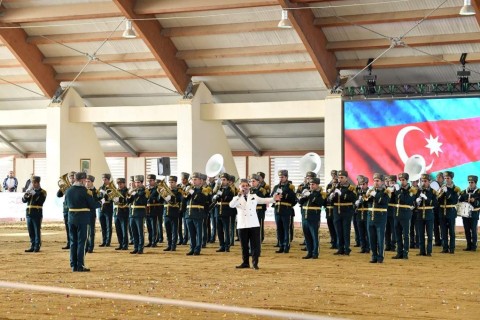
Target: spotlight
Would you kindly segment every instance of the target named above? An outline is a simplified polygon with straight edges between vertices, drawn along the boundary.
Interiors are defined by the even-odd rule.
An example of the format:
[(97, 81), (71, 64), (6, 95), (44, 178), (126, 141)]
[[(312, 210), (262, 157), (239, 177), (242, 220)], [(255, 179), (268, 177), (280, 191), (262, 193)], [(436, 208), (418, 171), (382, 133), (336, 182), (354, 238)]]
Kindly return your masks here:
[(472, 5), (471, 4), (471, 0), (464, 0), (464, 5), (461, 9), (459, 13), (461, 15), (475, 15), (476, 13)]
[(377, 77), (376, 75), (372, 75), (372, 71), (373, 67), (372, 66), (373, 58), (370, 58), (367, 63), (367, 69), (369, 73), (368, 75), (363, 76), (363, 78), (366, 82), (367, 83), (368, 93), (373, 94), (375, 94), (376, 90), (375, 89)]
[(279, 23), (278, 22), (278, 27), (281, 28), (288, 29), (292, 28), (292, 25), (289, 19), (288, 18), (288, 11), (283, 9), (282, 12), (281, 19)]
[(130, 39), (131, 38), (135, 38), (137, 37), (135, 32), (133, 29), (132, 25), (132, 21), (130, 20), (126, 20), (126, 28), (122, 36), (124, 38)]

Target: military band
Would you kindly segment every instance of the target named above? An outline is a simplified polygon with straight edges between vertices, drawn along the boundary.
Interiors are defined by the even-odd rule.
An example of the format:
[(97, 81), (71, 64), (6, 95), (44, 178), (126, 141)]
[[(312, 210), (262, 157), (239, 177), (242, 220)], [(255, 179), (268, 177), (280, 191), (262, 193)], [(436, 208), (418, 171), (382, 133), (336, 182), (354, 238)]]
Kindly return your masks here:
[(114, 250), (128, 250), (129, 242), (129, 206), (127, 202), (128, 192), (128, 188), (126, 187), (126, 183), (125, 178), (118, 178), (116, 180), (118, 188), (117, 188), (120, 195), (114, 197), (113, 200), (115, 206), (114, 213), (114, 220), (118, 243), (118, 247)]
[[(435, 190), (430, 187), (430, 176), (427, 174), (421, 174), (421, 186), (417, 193), (416, 204), (417, 212), (416, 221), (419, 243), (419, 247), (420, 251), (418, 255), (423, 256), (431, 256), (433, 248), (433, 235), (434, 213), (434, 209), (437, 205), (437, 194)], [(425, 235), (427, 238), (427, 242), (425, 245)]]
[(465, 202), (471, 205), (469, 214), (462, 216), (462, 218), (465, 234), (467, 245), (464, 251), (477, 251), (478, 224), (480, 207), (480, 190), (477, 188), (478, 176), (474, 175), (468, 175), (468, 182), (469, 186), (461, 193), (459, 198), (459, 202)]

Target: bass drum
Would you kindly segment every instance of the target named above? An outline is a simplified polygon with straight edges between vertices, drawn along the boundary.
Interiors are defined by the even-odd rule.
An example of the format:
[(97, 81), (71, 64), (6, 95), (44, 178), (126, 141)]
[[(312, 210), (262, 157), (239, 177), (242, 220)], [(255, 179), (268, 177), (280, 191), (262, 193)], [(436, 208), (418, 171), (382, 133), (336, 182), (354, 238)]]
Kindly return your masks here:
[(457, 216), (463, 217), (465, 218), (469, 218), (471, 217), (471, 213), (473, 209), (473, 206), (467, 202), (460, 202), (462, 203), (458, 203), (456, 207), (457, 211)]

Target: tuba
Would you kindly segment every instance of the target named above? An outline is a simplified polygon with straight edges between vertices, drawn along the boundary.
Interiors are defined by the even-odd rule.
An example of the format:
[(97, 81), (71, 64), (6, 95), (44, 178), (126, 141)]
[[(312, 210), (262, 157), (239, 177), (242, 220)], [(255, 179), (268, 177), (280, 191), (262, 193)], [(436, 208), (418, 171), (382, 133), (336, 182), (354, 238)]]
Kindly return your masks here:
[(318, 174), (321, 168), (321, 159), (319, 155), (313, 152), (309, 152), (302, 157), (299, 162), (299, 168), (300, 172), (305, 176), (308, 171), (312, 171), (316, 174)]
[(173, 192), (166, 183), (165, 180), (160, 180), (157, 186), (157, 191), (162, 198), (164, 199), (168, 196), (175, 197), (175, 195)]
[(208, 177), (214, 177), (224, 172), (225, 172), (223, 155), (219, 154), (213, 154), (209, 159), (206, 164), (205, 172)]
[(110, 182), (106, 187), (106, 192), (109, 198), (112, 199), (116, 197), (121, 198), (123, 198), (123, 196), (120, 191), (116, 188), (113, 182), (114, 181), (110, 181)]
[(420, 179), (422, 173), (425, 173), (426, 169), (426, 163), (424, 158), (420, 155), (412, 155), (412, 156), (408, 158), (406, 162), (405, 161), (404, 172), (405, 172), (409, 174), (409, 180), (411, 181), (415, 181)]
[(71, 184), (68, 178), (68, 173), (67, 173), (61, 176), (60, 177), (57, 184), (58, 184), (60, 190), (61, 190), (64, 195), (66, 191), (71, 185)]

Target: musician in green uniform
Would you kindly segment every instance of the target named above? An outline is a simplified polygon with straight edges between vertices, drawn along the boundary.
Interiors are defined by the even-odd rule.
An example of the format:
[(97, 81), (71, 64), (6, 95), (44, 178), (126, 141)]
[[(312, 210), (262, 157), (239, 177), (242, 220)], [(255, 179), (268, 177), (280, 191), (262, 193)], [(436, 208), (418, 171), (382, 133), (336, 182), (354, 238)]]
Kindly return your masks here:
[(463, 191), (460, 196), (459, 202), (464, 202), (468, 203), (473, 207), (469, 208), (472, 210), (467, 214), (469, 215), (462, 216), (463, 223), (467, 245), (464, 251), (477, 251), (477, 241), (478, 225), (480, 206), (480, 189), (477, 188), (478, 177), (475, 175), (468, 175), (468, 188)]
[(86, 173), (82, 172), (77, 172), (75, 175), (75, 181), (71, 187), (66, 191), (65, 198), (65, 202), (68, 208), (68, 217), (70, 241), (70, 265), (73, 272), (87, 272), (91, 270), (85, 267), (85, 263), (84, 259), (85, 255), (85, 246), (87, 238), (87, 234), (91, 210), (99, 207), (98, 203), (94, 200), (92, 192), (86, 189), (85, 185)]
[(385, 251), (391, 251), (396, 252), (396, 247), (397, 239), (395, 231), (394, 219), (395, 213), (395, 191), (400, 188), (397, 182), (397, 175), (388, 175), (385, 179), (385, 183), (386, 187), (390, 189), (391, 193), (390, 201), (387, 210), (387, 219), (385, 233)]
[(102, 176), (102, 186), (98, 189), (103, 199), (99, 214), (99, 221), (101, 226), (102, 238), (102, 243), (98, 246), (103, 247), (109, 247), (111, 243), (112, 234), (113, 214), (113, 204), (107, 193), (107, 189), (110, 183), (111, 174), (105, 172)]
[[(302, 198), (302, 193), (308, 191), (310, 188), (310, 183), (311, 179), (316, 177), (316, 173), (312, 172), (313, 171), (309, 171), (305, 173), (304, 181), (297, 187), (296, 192), (296, 196), (298, 200)], [(305, 216), (303, 210), (303, 206), (299, 201), (301, 211), (302, 221), (302, 231), (303, 229), (303, 217)], [(304, 234), (304, 239), (302, 243), (299, 244), (301, 245), (306, 245), (305, 235)], [(303, 248), (300, 250), (304, 251), (307, 251), (307, 248)], [(293, 223), (293, 219), (291, 222)]]
[[(147, 175), (149, 195), (147, 205), (147, 212), (146, 220), (148, 235), (148, 242), (145, 247), (156, 247), (158, 242), (160, 241), (159, 230), (160, 229), (158, 225), (159, 221), (159, 217), (162, 216), (163, 210), (163, 202), (159, 197), (157, 190), (156, 177), (155, 173)], [(163, 217), (160, 221), (163, 222)], [(163, 233), (163, 226), (161, 229)], [(162, 237), (163, 240), (163, 234)]]
[(370, 247), (368, 237), (368, 227), (367, 223), (368, 217), (368, 202), (364, 201), (364, 197), (368, 190), (369, 190), (368, 186), (369, 178), (362, 175), (357, 177), (358, 184), (357, 193), (358, 198), (355, 202), (356, 222), (354, 221), (354, 225), (356, 223), (358, 231), (358, 236), (361, 249), (360, 253), (370, 253)]
[[(180, 208), (180, 214), (178, 226), (179, 226), (179, 240), (178, 244), (185, 245), (187, 244), (189, 239), (189, 235), (187, 223), (186, 218), (187, 218), (186, 201), (185, 196), (186, 198), (186, 193), (187, 189), (189, 189), (193, 187), (191, 183), (189, 182), (190, 174), (183, 171), (180, 175), (181, 183), (178, 187), (183, 196), (182, 201)], [(183, 232), (181, 231), (183, 226)]]
[(275, 185), (272, 191), (272, 198), (280, 194), (280, 200), (275, 201), (275, 219), (277, 230), (277, 236), (280, 246), (276, 253), (288, 253), (290, 249), (290, 229), (291, 217), (294, 213), (293, 207), (297, 202), (295, 192), (295, 188), (288, 180), (288, 170), (279, 170), (278, 175), (280, 179), (279, 184)]
[[(90, 211), (89, 226), (87, 236), (86, 252), (93, 253), (94, 248), (95, 236), (96, 213), (97, 209), (93, 209)], [(93, 184), (95, 180), (95, 177), (91, 175), (87, 175), (85, 182), (85, 187), (91, 192), (94, 199), (98, 203), (98, 207), (100, 207), (104, 201), (103, 195), (99, 192), (97, 190)]]
[(454, 254), (455, 248), (455, 226), (457, 214), (456, 207), (461, 190), (457, 185), (456, 187), (453, 181), (454, 173), (450, 171), (445, 171), (444, 174), (445, 184), (440, 189), (437, 195), (440, 209), (440, 220), (442, 244), (443, 248), (442, 253), (449, 253)]
[(40, 182), (41, 178), (38, 176), (32, 176), (31, 181), (30, 188), (28, 188), (22, 198), (22, 202), (27, 204), (26, 213), (26, 217), (27, 227), (29, 235), (31, 245), (29, 249), (25, 250), (25, 252), (39, 252), (42, 243), (41, 238), (41, 227), (43, 216), (43, 205), (46, 199), (47, 193), (45, 190), (40, 187)]
[[(416, 221), (420, 252), (416, 255), (423, 256), (431, 256), (433, 247), (433, 235), (434, 213), (434, 209), (437, 205), (437, 195), (435, 190), (430, 187), (430, 175), (426, 174), (421, 174), (421, 187), (416, 195), (417, 213)], [(427, 237), (427, 244), (425, 244), (425, 234)]]
[[(66, 244), (62, 249), (66, 250), (70, 249), (70, 238), (69, 234), (68, 213), (68, 208), (65, 203), (65, 200), (63, 203), (63, 214), (67, 240)], [(72, 185), (75, 181), (75, 173), (76, 172), (72, 171), (68, 173), (68, 178), (67, 178), (70, 185)], [(59, 198), (63, 197), (66, 192), (67, 188), (64, 189), (60, 188), (57, 192), (57, 197)]]
[(144, 225), (145, 221), (147, 204), (150, 193), (144, 186), (144, 175), (136, 175), (134, 179), (134, 188), (129, 194), (127, 201), (130, 205), (130, 220), (129, 220), (132, 230), (133, 239), (134, 245), (134, 250), (129, 253), (133, 254), (143, 254), (145, 237), (144, 236)]
[[(266, 194), (265, 197), (269, 196), (271, 192), (271, 188), (270, 185), (265, 182), (265, 173), (260, 171), (256, 173), (256, 175), (258, 179), (258, 188), (256, 189), (264, 189)], [(265, 237), (264, 226), (265, 217), (265, 213), (267, 209), (267, 205), (263, 204), (262, 204), (258, 206), (262, 209), (258, 210), (257, 208), (257, 212), (260, 212), (259, 220), (262, 215), (263, 215), (263, 219), (261, 222), (261, 242), (263, 242)]]
[(160, 190), (160, 196), (163, 201), (164, 214), (164, 218), (167, 240), (167, 247), (162, 251), (176, 251), (178, 232), (177, 232), (180, 210), (180, 206), (182, 202), (182, 193), (178, 190), (177, 185), (177, 176), (169, 176), (169, 187), (170, 191), (164, 190)]
[[(330, 245), (331, 243), (330, 249), (338, 249), (337, 241), (338, 241), (334, 223), (333, 206), (332, 201), (328, 197), (326, 201), (326, 206), (325, 210), (328, 230), (329, 230), (330, 240)], [(335, 178), (326, 186), (326, 194), (328, 195), (335, 189), (337, 184), (338, 184), (338, 178)], [(337, 172), (336, 170), (332, 170), (332, 172), (335, 172), (335, 177), (336, 177)]]
[(118, 243), (118, 247), (114, 250), (128, 250), (129, 238), (129, 207), (127, 202), (128, 190), (126, 186), (125, 178), (117, 178), (116, 181), (118, 187), (117, 190), (122, 196), (113, 198), (113, 202), (115, 206), (114, 211), (114, 221), (117, 237)]
[(186, 202), (186, 211), (187, 223), (190, 236), (190, 250), (186, 255), (200, 255), (202, 244), (202, 235), (203, 221), (205, 214), (205, 204), (207, 203), (208, 193), (202, 186), (203, 185), (202, 174), (195, 171), (192, 176), (193, 187), (187, 190), (185, 198)]
[(217, 230), (219, 242), (219, 249), (215, 252), (230, 252), (231, 236), (230, 237), (231, 227), (231, 217), (235, 208), (231, 208), (229, 205), (230, 201), (236, 196), (234, 189), (232, 189), (228, 182), (229, 174), (227, 173), (222, 173), (220, 176), (220, 185), (218, 189), (212, 197), (212, 201), (215, 205), (216, 216), (217, 220)]
[[(260, 186), (260, 178), (258, 174), (253, 174), (251, 177), (251, 186), (250, 193), (252, 194), (256, 194), (259, 198), (264, 198), (268, 197), (269, 194), (265, 188), (261, 187)], [(260, 243), (263, 242), (264, 236), (264, 227), (265, 217), (266, 205), (258, 204), (256, 208), (257, 216), (260, 226), (260, 236), (261, 240)]]

